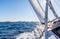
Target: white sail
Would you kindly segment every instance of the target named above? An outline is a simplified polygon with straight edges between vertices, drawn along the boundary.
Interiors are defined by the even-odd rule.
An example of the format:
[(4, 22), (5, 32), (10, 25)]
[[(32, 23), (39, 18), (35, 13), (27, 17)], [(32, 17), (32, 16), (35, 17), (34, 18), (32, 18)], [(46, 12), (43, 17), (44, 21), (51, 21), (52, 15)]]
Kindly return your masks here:
[(29, 0), (29, 1), (31, 4), (36, 13), (37, 17), (38, 17), (39, 21), (44, 22), (45, 14), (42, 9), (38, 2), (38, 0)]

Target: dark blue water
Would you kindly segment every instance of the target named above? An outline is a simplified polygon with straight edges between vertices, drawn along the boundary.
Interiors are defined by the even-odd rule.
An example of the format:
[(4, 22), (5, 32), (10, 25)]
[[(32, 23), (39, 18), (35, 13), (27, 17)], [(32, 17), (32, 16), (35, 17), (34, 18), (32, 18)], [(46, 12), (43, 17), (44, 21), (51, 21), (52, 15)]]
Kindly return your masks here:
[(39, 22), (0, 22), (0, 39), (15, 39), (15, 36), (22, 33), (27, 32), (31, 32), (33, 29), (34, 31), (34, 29), (38, 23)]

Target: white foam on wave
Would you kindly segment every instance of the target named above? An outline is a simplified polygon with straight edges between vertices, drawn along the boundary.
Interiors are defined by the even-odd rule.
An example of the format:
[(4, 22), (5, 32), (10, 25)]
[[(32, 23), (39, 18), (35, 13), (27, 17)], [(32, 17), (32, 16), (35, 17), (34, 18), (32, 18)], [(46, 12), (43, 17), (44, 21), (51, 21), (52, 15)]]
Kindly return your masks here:
[(44, 25), (37, 25), (35, 29), (34, 27), (34, 30), (31, 32), (25, 32), (16, 36), (16, 39), (39, 39), (42, 34), (42, 33), (44, 29)]

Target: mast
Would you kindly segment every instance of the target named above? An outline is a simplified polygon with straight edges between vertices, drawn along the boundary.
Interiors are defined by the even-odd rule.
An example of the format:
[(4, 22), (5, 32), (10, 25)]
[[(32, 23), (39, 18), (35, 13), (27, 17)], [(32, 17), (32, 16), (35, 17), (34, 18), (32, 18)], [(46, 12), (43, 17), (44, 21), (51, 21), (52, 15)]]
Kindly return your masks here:
[(47, 31), (48, 25), (48, 6), (49, 6), (51, 10), (52, 10), (55, 17), (58, 18), (58, 16), (55, 11), (53, 6), (52, 5), (51, 1), (50, 0), (46, 0), (46, 2), (45, 13), (44, 12), (41, 6), (38, 1), (39, 0), (29, 0), (29, 1), (31, 4), (34, 10), (35, 11), (38, 18), (41, 23), (44, 22), (45, 22), (45, 31), (44, 29), (45, 33), (44, 31), (45, 39), (48, 39)]
[(48, 0), (46, 0), (46, 4), (45, 13), (45, 39), (48, 39), (47, 31), (48, 25)]
[[(45, 13), (43, 11), (39, 3), (38, 4), (38, 0), (29, 0), (29, 1), (33, 8), (36, 13), (36, 14), (38, 18), (41, 23), (44, 22), (45, 22), (45, 39), (49, 39), (47, 37), (47, 32), (48, 20), (48, 0), (46, 0), (46, 6), (45, 10), (46, 8)], [(45, 19), (45, 20), (44, 21), (44, 19)]]

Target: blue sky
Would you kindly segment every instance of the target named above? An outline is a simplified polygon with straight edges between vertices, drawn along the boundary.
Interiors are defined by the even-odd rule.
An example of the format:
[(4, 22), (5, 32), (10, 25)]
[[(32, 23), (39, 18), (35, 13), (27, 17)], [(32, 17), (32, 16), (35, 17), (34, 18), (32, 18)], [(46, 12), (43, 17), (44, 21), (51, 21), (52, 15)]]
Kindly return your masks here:
[(36, 19), (33, 17), (33, 13), (34, 13), (31, 8), (30, 3), (29, 4), (28, 0), (0, 0), (0, 21), (34, 21)]
[[(0, 0), (0, 21), (37, 21), (38, 20), (36, 15), (33, 9), (28, 0)], [(55, 4), (57, 3), (54, 3), (54, 0), (52, 1), (53, 3), (53, 5), (58, 15), (59, 15), (59, 14), (60, 10), (59, 12), (60, 8)], [(55, 17), (52, 15), (53, 14), (52, 13), (49, 9), (49, 17), (51, 17), (51, 19), (51, 20)], [(41, 0), (40, 1), (43, 8), (45, 6), (44, 0), (43, 1)], [(56, 0), (58, 3), (59, 5), (59, 1)], [(44, 5), (42, 5), (43, 3)], [(53, 16), (52, 18), (51, 16)], [(41, 1), (42, 1), (42, 2), (41, 3)], [(51, 15), (50, 15), (50, 14), (51, 14)]]

